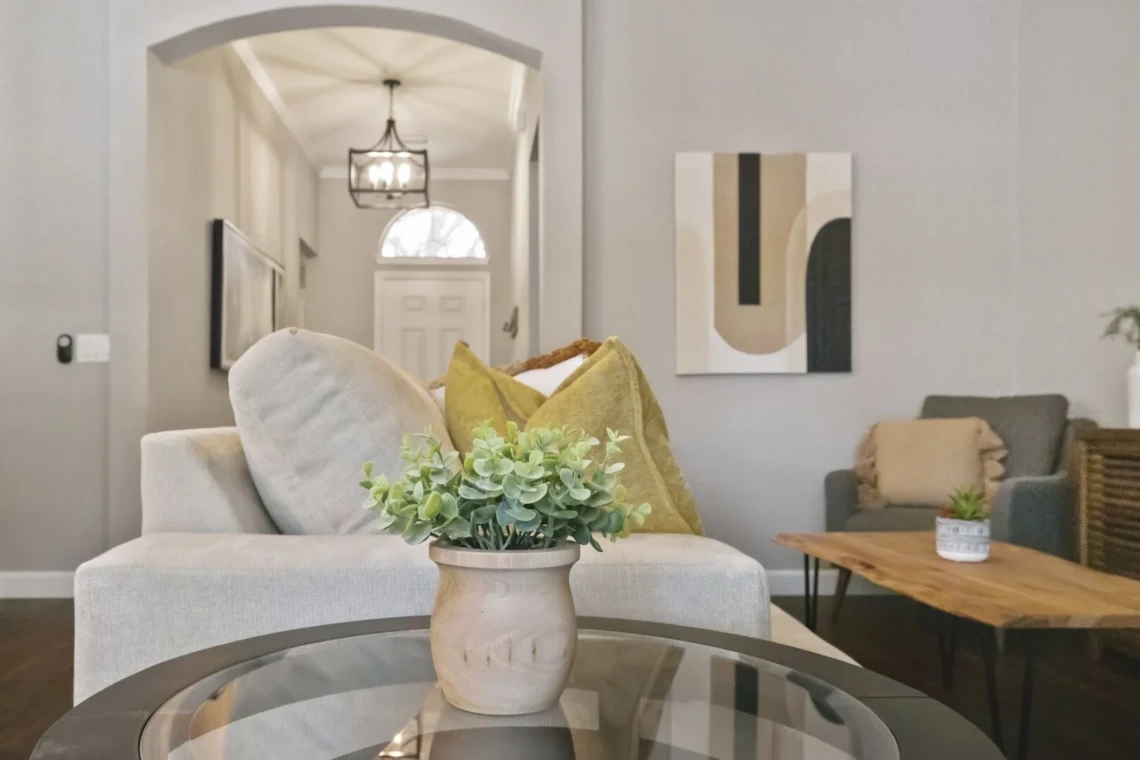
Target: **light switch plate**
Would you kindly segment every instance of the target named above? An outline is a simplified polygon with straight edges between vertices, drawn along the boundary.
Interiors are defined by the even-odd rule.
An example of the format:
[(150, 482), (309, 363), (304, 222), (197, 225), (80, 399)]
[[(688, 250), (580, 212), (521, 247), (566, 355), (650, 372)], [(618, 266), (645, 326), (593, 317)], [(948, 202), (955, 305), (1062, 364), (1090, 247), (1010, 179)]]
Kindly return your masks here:
[(110, 334), (76, 334), (75, 339), (75, 362), (110, 362)]

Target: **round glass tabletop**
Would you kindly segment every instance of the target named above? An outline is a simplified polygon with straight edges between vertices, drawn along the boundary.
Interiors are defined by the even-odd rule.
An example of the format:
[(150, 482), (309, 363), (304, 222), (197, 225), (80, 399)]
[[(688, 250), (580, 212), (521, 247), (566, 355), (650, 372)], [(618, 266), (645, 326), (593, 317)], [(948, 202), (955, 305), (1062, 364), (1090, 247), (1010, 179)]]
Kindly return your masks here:
[(463, 712), (448, 705), (436, 685), (426, 629), (332, 639), (288, 649), (226, 668), (182, 690), (152, 715), (143, 732), (140, 749), (143, 760), (230, 760), (236, 758), (271, 758), (278, 760), (371, 760), (377, 758), (527, 760), (638, 758), (645, 760), (787, 760), (890, 760), (900, 758), (899, 747), (887, 725), (862, 702), (812, 676), (779, 664), (711, 646), (644, 635), (590, 630), (581, 630), (573, 671), (558, 707), (543, 713), (514, 717), (489, 717)]

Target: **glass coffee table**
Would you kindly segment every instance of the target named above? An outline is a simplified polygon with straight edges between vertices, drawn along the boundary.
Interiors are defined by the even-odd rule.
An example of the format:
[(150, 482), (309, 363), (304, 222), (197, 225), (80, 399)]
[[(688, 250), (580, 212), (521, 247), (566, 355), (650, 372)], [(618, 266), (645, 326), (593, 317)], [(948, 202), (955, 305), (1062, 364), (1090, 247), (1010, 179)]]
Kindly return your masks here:
[(161, 664), (118, 683), (73, 709), (45, 734), (32, 757), (78, 760), (231, 760), (237, 758), (285, 760), (463, 759), (486, 760), (603, 760), (625, 758), (640, 760), (897, 760), (1002, 757), (977, 728), (944, 706), (890, 679), (840, 661), (764, 641), (685, 628), (616, 620), (583, 618), (572, 676), (558, 706), (543, 713), (514, 717), (486, 717), (463, 712), (446, 704), (434, 680), (425, 618), (400, 618), (320, 627), (270, 635), (218, 647)]

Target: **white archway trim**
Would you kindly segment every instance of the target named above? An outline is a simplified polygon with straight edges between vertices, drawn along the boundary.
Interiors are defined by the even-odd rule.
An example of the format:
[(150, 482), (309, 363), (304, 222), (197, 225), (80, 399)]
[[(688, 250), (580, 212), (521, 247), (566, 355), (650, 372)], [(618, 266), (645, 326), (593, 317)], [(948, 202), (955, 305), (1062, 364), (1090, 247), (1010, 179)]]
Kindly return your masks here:
[[(151, 50), (163, 63), (168, 64), (210, 48), (236, 40), (271, 33), (328, 27), (378, 27), (399, 29), (447, 38), (497, 53), (535, 69), (542, 69), (542, 53), (537, 50), (458, 19), (425, 11), (362, 4), (356, 5), (315, 4), (307, 6), (277, 8), (221, 20), (192, 29), (151, 46)], [(377, 11), (383, 11), (383, 23), (378, 23)]]

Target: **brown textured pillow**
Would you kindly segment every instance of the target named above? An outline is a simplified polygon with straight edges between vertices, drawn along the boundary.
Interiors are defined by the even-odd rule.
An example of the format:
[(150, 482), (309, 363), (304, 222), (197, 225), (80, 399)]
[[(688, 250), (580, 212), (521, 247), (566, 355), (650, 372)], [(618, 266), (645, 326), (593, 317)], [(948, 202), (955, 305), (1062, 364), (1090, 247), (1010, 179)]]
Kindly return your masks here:
[(886, 421), (875, 424), (861, 445), (856, 470), (859, 477), (859, 502), (861, 508), (876, 508), (889, 505), (941, 507), (947, 505), (951, 492), (960, 487), (977, 489), (985, 495), (987, 504), (991, 504), (1005, 469), (1001, 461), (1008, 453), (1002, 441), (985, 421), (978, 418), (929, 419)]

